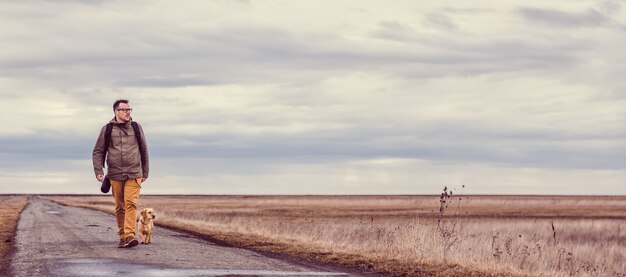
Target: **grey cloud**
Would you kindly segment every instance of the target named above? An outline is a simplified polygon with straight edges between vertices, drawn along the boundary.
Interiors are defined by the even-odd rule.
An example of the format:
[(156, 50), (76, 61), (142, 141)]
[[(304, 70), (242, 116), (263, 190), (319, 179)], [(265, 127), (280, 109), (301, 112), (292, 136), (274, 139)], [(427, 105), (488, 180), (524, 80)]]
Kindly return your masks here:
[[(278, 29), (252, 27), (246, 28), (225, 28), (188, 33), (181, 37), (170, 37), (166, 34), (162, 37), (143, 34), (138, 34), (130, 45), (124, 43), (125, 39), (113, 36), (112, 41), (103, 41), (100, 36), (83, 37), (76, 45), (71, 37), (67, 37), (67, 46), (77, 50), (51, 51), (34, 56), (27, 53), (17, 57), (5, 58), (0, 61), (0, 69), (3, 75), (20, 78), (28, 78), (37, 77), (43, 81), (56, 80), (63, 82), (91, 83), (104, 80), (116, 85), (139, 86), (143, 84), (150, 86), (164, 85), (169, 87), (190, 85), (224, 83), (251, 80), (266, 80), (268, 68), (288, 70), (309, 68), (313, 70), (327, 67), (327, 62), (337, 62), (333, 58), (340, 58), (345, 53), (322, 53), (310, 47), (304, 38), (296, 38), (289, 34)], [(109, 45), (101, 49), (89, 50), (89, 44)], [(181, 74), (189, 74), (195, 77), (180, 77)], [(142, 45), (151, 45), (150, 49), (143, 49)]]
[[(340, 131), (325, 131), (307, 132), (293, 135), (261, 134), (253, 136), (209, 135), (196, 136), (182, 135), (157, 135), (153, 144), (155, 155), (173, 158), (182, 158), (186, 157), (273, 160), (287, 158), (302, 162), (324, 162), (340, 160), (367, 159), (398, 157), (436, 161), (449, 161), (473, 163), (490, 163), (529, 167), (538, 166), (549, 168), (574, 168), (617, 169), (626, 166), (626, 161), (623, 154), (613, 151), (613, 147), (591, 147), (567, 146), (567, 143), (600, 140), (611, 142), (618, 142), (624, 140), (626, 136), (623, 132), (612, 134), (568, 133), (557, 130), (531, 131), (503, 130), (489, 130), (478, 123), (456, 122), (428, 127), (424, 126), (409, 128), (372, 127), (365, 124), (355, 124), (355, 127)], [(180, 140), (180, 144), (169, 144)]]
[(19, 159), (73, 159), (78, 159), (92, 156), (91, 153), (97, 134), (87, 142), (86, 138), (75, 137), (72, 135), (68, 135), (61, 137), (43, 133), (32, 136), (6, 137), (0, 139), (1, 148), (0, 149), (0, 154), (13, 156), (12, 160)]
[(419, 37), (415, 30), (409, 25), (405, 23), (400, 22), (391, 20), (392, 21), (382, 21), (378, 23), (379, 28), (370, 32), (370, 34), (372, 37), (385, 39), (402, 41), (413, 40), (417, 39)]
[(444, 14), (436, 13), (429, 13), (424, 15), (423, 23), (425, 26), (444, 30), (457, 30), (458, 26), (453, 22), (451, 18), (450, 18)]
[(464, 8), (452, 7), (445, 7), (441, 8), (441, 11), (448, 13), (455, 14), (479, 14), (487, 12), (493, 12), (494, 10), (490, 8), (482, 7), (473, 7), (469, 8), (465, 7)]
[[(405, 68), (413, 78), (419, 78), (423, 74), (423, 78), (446, 75), (470, 75), (494, 72), (526, 70), (570, 67), (582, 61), (578, 57), (580, 52), (591, 48), (589, 41), (574, 41), (567, 39), (553, 38), (551, 43), (536, 43), (528, 40), (509, 38), (486, 40), (477, 40), (473, 37), (461, 34), (453, 38), (434, 37), (422, 36), (407, 24), (395, 21), (384, 21), (379, 23), (379, 27), (370, 33), (371, 37), (403, 42), (409, 45), (416, 45), (431, 50), (409, 51), (398, 53), (361, 53), (357, 60), (368, 60), (381, 66), (390, 66), (391, 70), (397, 72), (403, 72)], [(427, 66), (423, 73), (418, 67)]]
[(209, 79), (211, 76), (202, 76), (204, 77), (196, 76), (133, 76), (132, 78), (128, 78), (120, 79), (114, 81), (114, 85), (118, 87), (164, 87), (164, 88), (192, 86), (209, 85), (219, 84), (222, 81)]
[[(365, 67), (383, 71), (404, 72), (413, 78), (426, 78), (436, 76), (476, 74), (501, 71), (570, 66), (577, 61), (570, 52), (578, 50), (562, 42), (540, 47), (524, 41), (496, 41), (477, 43), (461, 37), (451, 40), (420, 37), (411, 26), (400, 21), (381, 21), (378, 29), (369, 33), (373, 37), (395, 40), (409, 44), (419, 44), (433, 50), (427, 51), (369, 49), (334, 35), (312, 37), (305, 34), (294, 34), (275, 27), (243, 26), (221, 26), (197, 31), (183, 30), (175, 35), (146, 33), (135, 30), (120, 37), (103, 34), (111, 41), (103, 41), (99, 35), (82, 37), (75, 46), (73, 36), (67, 38), (68, 48), (77, 50), (52, 51), (36, 57), (23, 56), (0, 61), (0, 70), (4, 76), (12, 76), (18, 78), (37, 78), (43, 82), (80, 83), (88, 84), (97, 82), (116, 87), (160, 87), (178, 87), (229, 83), (264, 82), (281, 82), (285, 74), (296, 74), (299, 81), (321, 79), (341, 71), (359, 70)], [(426, 20), (441, 27), (454, 28), (453, 24), (443, 15), (431, 14)], [(88, 47), (93, 44), (106, 46), (95, 50)]]
[(552, 26), (561, 27), (597, 27), (605, 24), (610, 21), (604, 14), (592, 9), (582, 13), (571, 13), (555, 10), (532, 8), (522, 8), (518, 11), (523, 17), (532, 22), (544, 23)]
[[(223, 134), (201, 135), (150, 133), (148, 138), (152, 158), (156, 160), (216, 159), (273, 161), (288, 159), (295, 163), (314, 163), (346, 160), (397, 157), (435, 161), (448, 161), (474, 163), (488, 163), (530, 167), (561, 168), (619, 169), (626, 167), (626, 160), (623, 154), (615, 151), (610, 147), (594, 148), (559, 146), (566, 142), (602, 139), (610, 141), (624, 141), (626, 134), (598, 135), (584, 133), (570, 134), (557, 131), (490, 131), (477, 125), (472, 127), (466, 123), (459, 122), (427, 127), (401, 128), (375, 127), (359, 124), (352, 128), (340, 131), (306, 132), (292, 135), (262, 134), (251, 136), (243, 136)], [(29, 160), (90, 160), (92, 148), (97, 134), (72, 138), (52, 133), (41, 133), (35, 136), (6, 138), (0, 139), (4, 168), (27, 165)]]

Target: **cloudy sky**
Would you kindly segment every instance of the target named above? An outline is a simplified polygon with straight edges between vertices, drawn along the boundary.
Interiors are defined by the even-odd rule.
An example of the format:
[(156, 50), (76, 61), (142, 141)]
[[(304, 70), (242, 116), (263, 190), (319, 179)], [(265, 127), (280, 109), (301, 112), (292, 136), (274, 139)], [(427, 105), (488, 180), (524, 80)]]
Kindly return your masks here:
[(475, 194), (626, 194), (626, 3), (622, 1), (378, 1), (360, 0), (324, 1), (244, 0), (236, 1), (0, 1), (0, 112), (4, 123), (0, 131), (0, 193), (99, 193), (91, 162), (92, 149), (100, 128), (113, 117), (111, 105), (118, 98), (130, 98), (134, 119), (143, 125), (151, 152), (151, 174), (142, 191), (146, 194), (432, 194), (447, 186)]

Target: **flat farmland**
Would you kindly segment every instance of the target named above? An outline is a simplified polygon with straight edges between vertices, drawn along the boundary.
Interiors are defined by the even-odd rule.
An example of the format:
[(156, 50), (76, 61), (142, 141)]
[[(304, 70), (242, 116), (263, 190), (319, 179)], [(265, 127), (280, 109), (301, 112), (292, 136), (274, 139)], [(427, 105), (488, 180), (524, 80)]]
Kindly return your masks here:
[[(626, 276), (626, 196), (503, 196), (451, 195), (447, 193), (441, 196), (182, 196), (149, 195), (140, 197), (140, 208), (151, 207), (157, 211), (157, 224), (220, 240), (233, 245), (268, 252), (284, 254), (317, 262), (358, 268), (361, 272), (404, 276)], [(67, 205), (91, 208), (113, 213), (113, 200), (111, 196), (56, 196), (48, 195), (48, 199)]]

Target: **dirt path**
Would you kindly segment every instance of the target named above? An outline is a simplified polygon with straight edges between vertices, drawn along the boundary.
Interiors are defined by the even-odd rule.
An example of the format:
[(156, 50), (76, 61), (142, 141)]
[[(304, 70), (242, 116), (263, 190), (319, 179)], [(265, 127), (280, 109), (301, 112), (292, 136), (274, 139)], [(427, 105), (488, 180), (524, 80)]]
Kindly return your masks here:
[(347, 276), (347, 274), (316, 266), (297, 264), (279, 260), (246, 250), (216, 245), (207, 241), (185, 234), (157, 227), (152, 244), (126, 249), (117, 248), (116, 226), (112, 215), (87, 209), (63, 206), (37, 197), (32, 197), (29, 205), (23, 212), (19, 221), (16, 239), (17, 252), (13, 255), (11, 268), (13, 276)]

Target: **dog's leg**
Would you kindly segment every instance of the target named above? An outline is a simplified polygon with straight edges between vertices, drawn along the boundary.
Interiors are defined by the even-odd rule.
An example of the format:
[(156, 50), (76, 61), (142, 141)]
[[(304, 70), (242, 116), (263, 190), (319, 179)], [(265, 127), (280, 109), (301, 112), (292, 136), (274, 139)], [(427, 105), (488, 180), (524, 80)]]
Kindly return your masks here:
[(146, 239), (143, 233), (143, 229), (142, 231), (143, 228), (140, 228), (139, 231), (139, 235), (141, 242), (141, 244), (145, 244)]

